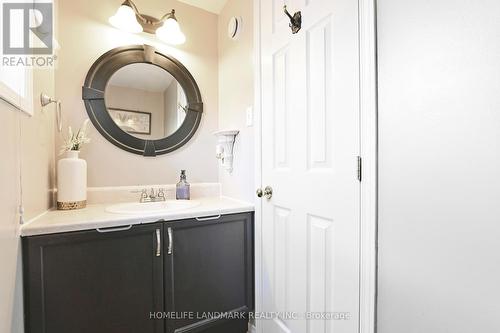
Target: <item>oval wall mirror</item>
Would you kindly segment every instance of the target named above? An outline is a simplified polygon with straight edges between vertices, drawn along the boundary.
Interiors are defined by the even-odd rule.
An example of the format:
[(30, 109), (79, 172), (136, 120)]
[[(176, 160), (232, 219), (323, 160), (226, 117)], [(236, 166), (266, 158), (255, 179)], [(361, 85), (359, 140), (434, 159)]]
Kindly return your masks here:
[(102, 135), (112, 143), (126, 151), (147, 156), (154, 156), (170, 152), (182, 146), (193, 136), (199, 125), (203, 108), (200, 92), (194, 79), (187, 69), (174, 58), (161, 54), (152, 47), (146, 45), (115, 48), (102, 56), (93, 64), (87, 75), (83, 89), (83, 99), (90, 119)]

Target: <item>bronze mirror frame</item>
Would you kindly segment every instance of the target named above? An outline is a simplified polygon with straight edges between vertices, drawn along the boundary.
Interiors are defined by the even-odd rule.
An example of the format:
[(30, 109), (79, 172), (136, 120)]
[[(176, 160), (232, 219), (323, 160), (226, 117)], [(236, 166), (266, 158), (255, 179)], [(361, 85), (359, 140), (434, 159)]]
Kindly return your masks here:
[[(203, 104), (200, 91), (196, 82), (186, 67), (175, 58), (161, 53), (151, 46), (147, 45), (131, 45), (112, 49), (98, 58), (88, 71), (82, 91), (82, 97), (89, 117), (95, 127), (105, 138), (116, 146), (128, 152), (145, 156), (155, 156), (169, 153), (181, 147), (191, 139), (199, 126), (203, 110)], [(175, 132), (164, 138), (156, 140), (145, 140), (134, 136), (122, 130), (111, 117), (107, 110), (104, 98), (106, 86), (113, 74), (124, 66), (136, 63), (148, 63), (162, 68), (173, 76), (181, 86), (186, 97), (187, 105), (186, 115), (183, 123)]]

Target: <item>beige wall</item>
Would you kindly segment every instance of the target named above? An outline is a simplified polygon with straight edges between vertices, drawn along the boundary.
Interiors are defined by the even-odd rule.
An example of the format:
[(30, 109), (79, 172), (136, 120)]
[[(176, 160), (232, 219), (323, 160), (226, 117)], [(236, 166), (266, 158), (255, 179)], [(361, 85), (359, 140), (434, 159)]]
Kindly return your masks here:
[(164, 99), (165, 110), (164, 115), (164, 121), (165, 133), (170, 135), (178, 129), (177, 122), (178, 95), (177, 87), (178, 85), (177, 81), (173, 81), (165, 91), (163, 95)]
[[(237, 137), (234, 149), (234, 169), (231, 175), (224, 170), (219, 170), (219, 177), (224, 195), (251, 201), (254, 201), (254, 127), (246, 127), (246, 108), (253, 105), (253, 17), (253, 2), (249, 0), (229, 0), (219, 16), (218, 23), (219, 71), (219, 129), (237, 129), (241, 131)], [(227, 23), (231, 16), (241, 16), (243, 20), (243, 32), (238, 40), (234, 41), (227, 38)]]
[(2, 159), (0, 165), (0, 183), (2, 187), (0, 194), (0, 261), (1, 265), (0, 276), (0, 332), (19, 333), (24, 332), (23, 323), (21, 261), (20, 239), (18, 235), (19, 223), (18, 208), (22, 204), (25, 211), (24, 219), (27, 220), (47, 210), (52, 204), (51, 190), (53, 185), (54, 143), (54, 110), (52, 106), (48, 107), (42, 113), (39, 102), (39, 95), (42, 90), (50, 95), (54, 94), (53, 71), (49, 70), (36, 70), (34, 76), (34, 115), (30, 117), (0, 100), (0, 121), (2, 128), (0, 135), (0, 141), (4, 143), (0, 147), (0, 152)]
[(218, 80), (217, 19), (216, 15), (176, 1), (166, 1), (144, 0), (138, 3), (139, 9), (144, 13), (159, 16), (173, 8), (187, 38), (186, 44), (178, 47), (170, 47), (158, 41), (154, 35), (141, 34), (137, 35), (122, 32), (110, 26), (107, 20), (116, 10), (122, 1), (105, 1), (99, 0), (77, 1), (64, 0), (59, 2), (59, 15), (58, 19), (60, 48), (56, 76), (56, 95), (63, 101), (66, 124), (78, 127), (87, 116), (81, 97), (81, 88), (88, 69), (97, 58), (108, 50), (118, 46), (147, 43), (180, 60), (190, 71), (199, 85), (205, 106), (204, 114), (198, 131), (188, 144), (173, 153), (154, 158), (146, 158), (120, 150), (105, 139), (93, 127), (90, 133), (92, 142), (83, 148), (81, 156), (88, 161), (88, 186), (144, 185), (148, 184), (173, 183), (177, 181), (180, 169), (187, 169), (189, 182), (214, 182), (218, 180), (217, 165), (214, 155), (215, 138), (212, 133), (217, 129), (218, 119)]
[(53, 203), (52, 192), (55, 182), (55, 170), (54, 166), (55, 162), (55, 105), (51, 104), (41, 109), (39, 96), (42, 91), (50, 96), (55, 96), (55, 81), (54, 70), (50, 69), (40, 69), (34, 71), (33, 84), (34, 116), (30, 117), (24, 116), (20, 117), (21, 125), (20, 133), (22, 177), (23, 203), (25, 210), (25, 219), (28, 220), (51, 208)]

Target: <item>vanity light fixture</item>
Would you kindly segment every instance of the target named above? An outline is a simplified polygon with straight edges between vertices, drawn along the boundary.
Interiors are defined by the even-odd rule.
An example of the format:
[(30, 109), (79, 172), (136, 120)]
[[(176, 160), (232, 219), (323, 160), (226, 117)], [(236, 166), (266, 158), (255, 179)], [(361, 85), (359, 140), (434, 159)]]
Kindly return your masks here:
[(124, 31), (134, 33), (146, 32), (151, 34), (155, 34), (161, 40), (169, 44), (176, 45), (185, 43), (186, 38), (182, 31), (175, 15), (175, 9), (158, 19), (154, 17), (140, 13), (137, 7), (132, 0), (125, 0), (114, 15), (109, 18), (109, 23), (115, 27)]
[(132, 2), (128, 0), (125, 0), (114, 15), (109, 18), (109, 23), (115, 27), (121, 30), (132, 33), (138, 33), (143, 32), (143, 28), (138, 22), (136, 18), (136, 13), (132, 7)]

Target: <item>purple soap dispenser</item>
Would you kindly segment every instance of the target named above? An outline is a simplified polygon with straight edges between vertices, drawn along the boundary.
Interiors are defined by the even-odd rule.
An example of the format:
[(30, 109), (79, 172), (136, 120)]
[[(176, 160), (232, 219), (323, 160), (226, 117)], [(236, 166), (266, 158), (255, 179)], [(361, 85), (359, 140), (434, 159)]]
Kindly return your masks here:
[(177, 183), (176, 188), (176, 199), (179, 200), (190, 200), (190, 185), (186, 180), (186, 170), (181, 170), (180, 181)]

